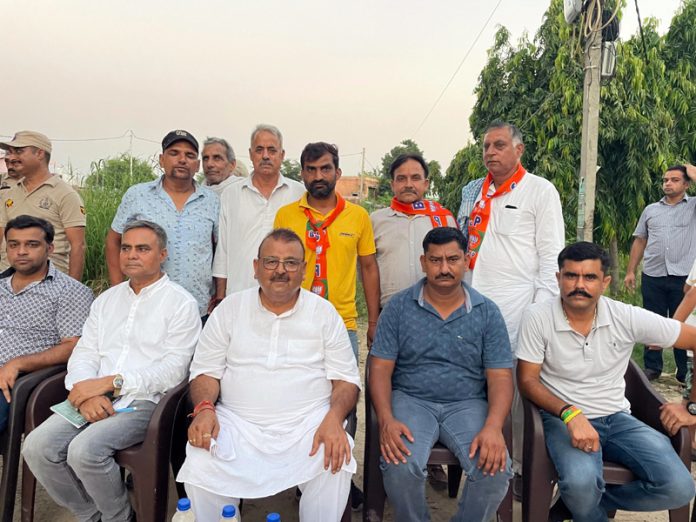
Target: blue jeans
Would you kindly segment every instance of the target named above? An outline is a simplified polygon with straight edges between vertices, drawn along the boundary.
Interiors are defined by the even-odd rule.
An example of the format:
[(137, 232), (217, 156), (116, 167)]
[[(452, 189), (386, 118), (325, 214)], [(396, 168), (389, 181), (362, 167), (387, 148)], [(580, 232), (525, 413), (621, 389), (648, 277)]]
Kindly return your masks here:
[(33, 473), (49, 494), (58, 504), (67, 508), (74, 514), (79, 522), (126, 522), (131, 520), (132, 512), (125, 485), (121, 479), (119, 466), (115, 462), (113, 456), (115, 452), (143, 441), (150, 418), (156, 405), (149, 401), (142, 400), (131, 403), (138, 411), (118, 414), (78, 429), (57, 414), (53, 415), (26, 437), (22, 455)]
[[(559, 488), (563, 501), (573, 515), (574, 522), (603, 522), (608, 520), (607, 512), (611, 510), (652, 511), (672, 509), (688, 504), (695, 494), (694, 482), (689, 472), (673, 449), (668, 438), (627, 413), (618, 413), (590, 420), (592, 425), (598, 433), (601, 451), (588, 453), (573, 447), (566, 425), (557, 417), (541, 410), (547, 449), (559, 475)], [(614, 462), (628, 467), (638, 479), (624, 485), (605, 485), (602, 469), (603, 460)]]
[(382, 458), (380, 465), (383, 475), (385, 491), (394, 510), (394, 519), (403, 522), (423, 522), (431, 520), (425, 498), (426, 466), (433, 445), (438, 441), (445, 445), (456, 455), (467, 478), (453, 521), (464, 522), (488, 522), (493, 516), (508, 489), (508, 482), (511, 476), (509, 456), (505, 471), (486, 476), (475, 466), (479, 457), (478, 451), (473, 460), (468, 457), (471, 442), (484, 425), (488, 412), (487, 401), (478, 399), (443, 404), (417, 399), (399, 391), (392, 391), (392, 408), (394, 417), (408, 426), (414, 437), (413, 443), (401, 438), (412, 454), (406, 457), (407, 464), (387, 464)]
[(359, 366), (359, 342), (356, 330), (351, 330), (347, 330), (353, 352)]
[(3, 394), (0, 391), (0, 433), (4, 432), (7, 425), (10, 405), (6, 400)]

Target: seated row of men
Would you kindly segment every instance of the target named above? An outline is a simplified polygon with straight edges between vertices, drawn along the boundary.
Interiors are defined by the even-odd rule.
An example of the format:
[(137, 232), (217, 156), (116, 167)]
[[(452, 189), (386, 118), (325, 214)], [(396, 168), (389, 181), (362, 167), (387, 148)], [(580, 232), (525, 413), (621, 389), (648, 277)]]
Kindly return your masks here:
[[(167, 233), (156, 223), (136, 219), (125, 224), (119, 255), (120, 270), (130, 279), (102, 293), (92, 305), (82, 330), (61, 330), (54, 351), (79, 337), (69, 360), (66, 381), (70, 401), (90, 424), (78, 429), (56, 414), (27, 436), (23, 452), (28, 465), (52, 497), (82, 520), (129, 520), (134, 516), (113, 453), (141, 441), (155, 405), (162, 395), (189, 375), (194, 409), (186, 461), (177, 478), (185, 484), (199, 521), (216, 520), (222, 505), (269, 495), (297, 484), (302, 491), (299, 516), (305, 521), (341, 519), (356, 466), (344, 421), (356, 403), (361, 382), (348, 334), (340, 315), (328, 301), (301, 288), (306, 266), (303, 239), (288, 229), (275, 229), (261, 242), (253, 268), (259, 287), (231, 294), (212, 313), (202, 332), (195, 299), (161, 270), (167, 255)], [(429, 519), (424, 497), (425, 465), (432, 445), (439, 439), (455, 453), (468, 477), (454, 520), (489, 521), (506, 493), (512, 471), (501, 428), (513, 402), (512, 355), (503, 317), (495, 304), (462, 281), (469, 262), (464, 235), (453, 227), (437, 227), (425, 236), (420, 263), (425, 278), (392, 298), (381, 314), (372, 351), (371, 396), (379, 421), (384, 483), (397, 520), (418, 521)], [(694, 494), (694, 482), (665, 437), (632, 418), (624, 394), (623, 376), (635, 341), (696, 350), (696, 329), (601, 296), (609, 281), (607, 253), (592, 243), (576, 243), (565, 248), (558, 257), (560, 297), (529, 307), (520, 329), (518, 378), (521, 392), (541, 408), (549, 452), (559, 472), (561, 496), (577, 521), (606, 519), (607, 509), (642, 511), (672, 508), (687, 504)], [(76, 302), (69, 292), (77, 292), (89, 305), (90, 293), (80, 286), (51, 293), (44, 288), (61, 281), (49, 261), (52, 227), (38, 218), (22, 217), (8, 223), (5, 232), (12, 267), (3, 288), (26, 307), (35, 288), (43, 304)], [(602, 456), (630, 467), (638, 479), (625, 486), (604, 487), (601, 471)], [(669, 434), (694, 420), (679, 404), (664, 407), (661, 417)], [(127, 413), (114, 412), (127, 405), (136, 409)]]

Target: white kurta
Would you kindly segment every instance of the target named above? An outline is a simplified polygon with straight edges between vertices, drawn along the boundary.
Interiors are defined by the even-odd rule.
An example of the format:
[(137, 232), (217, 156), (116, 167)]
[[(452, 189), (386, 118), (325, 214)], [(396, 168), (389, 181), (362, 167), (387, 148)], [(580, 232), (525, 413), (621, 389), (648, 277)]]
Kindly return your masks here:
[(513, 352), (516, 346), (519, 324), (524, 311), (531, 303), (543, 301), (560, 293), (555, 275), (558, 269), (557, 258), (565, 243), (565, 230), (559, 194), (553, 184), (541, 177), (527, 173), (514, 190), (502, 196), (492, 199), (491, 216), (471, 279), (471, 285), (482, 294), (493, 300), (500, 309), (506, 322)]
[[(329, 302), (302, 289), (295, 308), (277, 316), (262, 306), (257, 287), (229, 295), (211, 315), (200, 338), (191, 368), (191, 380), (202, 373), (220, 380), (220, 400), (216, 411), (222, 428), (214, 453), (188, 445), (186, 460), (177, 478), (181, 482), (189, 483), (217, 494), (240, 498), (256, 498), (269, 496), (295, 485), (310, 480), (323, 472), (323, 446), (316, 456), (309, 457), (313, 436), (329, 408), (332, 389), (331, 380), (341, 380), (360, 386), (359, 372), (343, 321)], [(356, 469), (355, 459), (342, 467), (353, 474)]]

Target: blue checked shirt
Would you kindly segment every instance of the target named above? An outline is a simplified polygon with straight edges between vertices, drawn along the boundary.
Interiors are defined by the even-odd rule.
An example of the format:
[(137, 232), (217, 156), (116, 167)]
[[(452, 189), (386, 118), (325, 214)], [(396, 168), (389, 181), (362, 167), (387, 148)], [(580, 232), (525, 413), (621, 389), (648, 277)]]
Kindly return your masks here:
[(468, 224), (470, 216), (481, 190), (485, 177), (472, 180), (462, 188), (462, 195), (460, 207), (457, 216), (457, 220), (460, 229), (468, 242)]
[(169, 278), (191, 293), (198, 303), (200, 314), (205, 316), (209, 300), (213, 291), (212, 266), (213, 254), (213, 241), (217, 239), (218, 232), (219, 198), (213, 191), (196, 183), (194, 193), (190, 195), (182, 210), (178, 211), (170, 197), (162, 187), (162, 177), (158, 180), (139, 184), (130, 187), (124, 195), (111, 226), (114, 231), (121, 234), (127, 221), (133, 219), (144, 219), (157, 223), (165, 229), (168, 239), (168, 257), (163, 266), (163, 270), (168, 274)]

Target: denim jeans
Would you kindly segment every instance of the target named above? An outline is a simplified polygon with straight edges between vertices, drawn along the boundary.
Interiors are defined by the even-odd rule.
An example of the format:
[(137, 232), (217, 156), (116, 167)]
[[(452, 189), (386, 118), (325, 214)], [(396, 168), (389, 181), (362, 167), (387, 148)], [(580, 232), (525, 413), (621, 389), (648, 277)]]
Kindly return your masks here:
[(403, 522), (423, 522), (431, 520), (425, 498), (426, 466), (432, 447), (438, 440), (455, 454), (467, 476), (456, 514), (451, 520), (461, 522), (486, 522), (495, 516), (495, 512), (506, 493), (511, 475), (509, 456), (505, 472), (498, 472), (494, 475), (485, 475), (476, 466), (479, 456), (478, 451), (472, 460), (469, 455), (471, 442), (483, 427), (488, 413), (488, 405), (486, 401), (478, 399), (443, 404), (417, 399), (397, 390), (392, 392), (392, 408), (394, 417), (408, 426), (414, 438), (414, 442), (401, 438), (412, 454), (406, 457), (407, 464), (387, 464), (382, 458), (380, 466), (383, 474), (385, 491), (394, 510), (394, 519)]
[[(643, 301), (643, 308), (665, 317), (672, 317), (684, 296), (683, 288), (686, 280), (686, 276), (675, 276), (655, 277), (649, 276), (643, 273), (641, 279), (641, 290)], [(662, 350), (649, 350), (645, 346), (644, 351), (644, 367), (662, 373), (663, 365)], [(677, 368), (677, 377), (681, 379), (685, 378), (687, 370), (687, 351), (679, 349), (674, 349), (674, 357)]]
[[(563, 501), (573, 515), (574, 522), (603, 522), (608, 520), (607, 512), (611, 510), (654, 511), (676, 508), (688, 504), (695, 494), (694, 482), (689, 472), (673, 449), (669, 439), (629, 414), (622, 412), (590, 420), (592, 425), (598, 433), (601, 447), (599, 451), (588, 453), (572, 446), (567, 427), (559, 418), (541, 410), (547, 449), (559, 476), (559, 488)], [(603, 479), (602, 465), (604, 459), (628, 467), (638, 479), (624, 485), (606, 485)]]
[(359, 366), (359, 342), (357, 332), (356, 330), (351, 330), (347, 330), (353, 352), (355, 357)]
[(133, 515), (124, 483), (121, 479), (119, 467), (112, 458), (115, 452), (143, 441), (150, 418), (156, 405), (150, 401), (135, 401), (130, 405), (138, 408), (135, 412), (120, 413), (78, 429), (55, 413), (25, 438), (23, 456), (30, 469), (49, 494), (58, 504), (67, 508), (75, 515), (78, 521), (127, 522)]
[(0, 391), (0, 433), (4, 432), (7, 425), (10, 405), (6, 400), (3, 394)]

